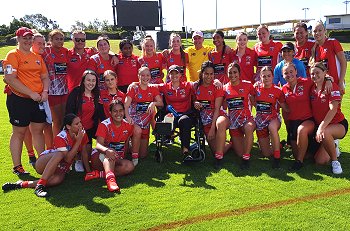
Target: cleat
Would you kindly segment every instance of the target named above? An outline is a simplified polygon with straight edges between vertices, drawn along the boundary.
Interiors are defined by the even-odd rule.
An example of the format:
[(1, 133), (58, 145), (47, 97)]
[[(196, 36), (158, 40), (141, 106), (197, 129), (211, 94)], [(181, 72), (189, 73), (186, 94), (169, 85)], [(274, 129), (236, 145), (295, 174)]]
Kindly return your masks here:
[(332, 164), (332, 170), (333, 174), (341, 174), (343, 172), (342, 169), (340, 162), (336, 160), (337, 161), (332, 161), (331, 166)]
[(25, 171), (22, 165), (19, 165), (13, 168), (13, 173), (19, 176), (22, 175), (26, 175), (30, 174), (29, 172)]
[(242, 161), (240, 165), (240, 167), (242, 170), (246, 170), (250, 168), (250, 160), (248, 160), (242, 159)]
[(49, 195), (47, 191), (45, 186), (43, 185), (37, 185), (35, 188), (34, 193), (36, 196), (41, 197), (48, 197)]
[(106, 181), (108, 190), (111, 192), (118, 192), (119, 194), (120, 190), (120, 189), (116, 182), (115, 178), (112, 178)]
[(5, 192), (12, 190), (20, 189), (22, 188), (21, 185), (21, 181), (19, 181), (14, 183), (8, 182), (2, 185), (2, 190)]
[(275, 169), (279, 169), (280, 167), (280, 158), (273, 158), (272, 163), (272, 168)]
[(93, 170), (93, 171), (86, 173), (84, 180), (87, 181), (89, 181), (95, 179), (100, 178), (100, 174), (98, 170)]
[(301, 161), (297, 160), (295, 160), (293, 164), (289, 169), (289, 170), (294, 172), (298, 171), (303, 167), (303, 163)]

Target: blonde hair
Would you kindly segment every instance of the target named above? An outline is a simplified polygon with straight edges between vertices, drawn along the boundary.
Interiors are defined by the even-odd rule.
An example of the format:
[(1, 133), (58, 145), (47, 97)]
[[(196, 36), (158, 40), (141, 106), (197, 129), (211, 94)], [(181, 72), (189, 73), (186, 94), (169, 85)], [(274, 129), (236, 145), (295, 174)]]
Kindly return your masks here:
[(147, 42), (151, 42), (153, 44), (154, 48), (153, 53), (156, 54), (155, 42), (151, 36), (146, 36), (143, 40), (142, 45), (141, 43), (142, 51), (142, 56), (146, 56), (146, 48), (145, 46)]
[(48, 35), (49, 41), (52, 41), (52, 39), (55, 35), (59, 34), (63, 36), (64, 37), (65, 37), (64, 33), (60, 30), (59, 29), (55, 29), (51, 31)]

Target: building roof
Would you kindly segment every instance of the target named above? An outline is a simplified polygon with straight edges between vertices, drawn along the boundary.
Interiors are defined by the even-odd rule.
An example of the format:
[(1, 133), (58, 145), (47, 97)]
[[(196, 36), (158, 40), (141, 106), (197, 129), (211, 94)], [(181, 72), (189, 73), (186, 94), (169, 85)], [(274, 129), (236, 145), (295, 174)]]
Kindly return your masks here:
[(350, 14), (341, 14), (337, 15), (326, 15), (323, 17), (327, 17), (340, 16), (346, 16), (350, 15)]

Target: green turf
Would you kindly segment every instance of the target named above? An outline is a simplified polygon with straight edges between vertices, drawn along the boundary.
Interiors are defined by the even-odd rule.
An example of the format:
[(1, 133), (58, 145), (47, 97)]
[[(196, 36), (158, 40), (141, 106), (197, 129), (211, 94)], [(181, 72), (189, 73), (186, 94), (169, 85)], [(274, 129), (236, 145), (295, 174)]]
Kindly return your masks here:
[[(180, 163), (181, 155), (177, 145), (165, 151), (165, 161), (161, 164), (156, 163), (153, 158), (154, 145), (150, 144), (151, 153), (147, 159), (141, 160), (133, 175), (117, 178), (122, 191), (121, 195), (109, 193), (102, 179), (84, 182), (82, 173), (70, 172), (62, 185), (48, 189), (52, 196), (46, 199), (36, 198), (31, 188), (6, 193), (0, 192), (1, 230), (112, 230), (137, 230), (155, 227), (165, 228), (162, 224), (183, 221), (181, 226), (169, 225), (176, 230), (341, 230), (350, 230), (348, 219), (350, 215), (349, 194), (347, 193), (303, 202), (299, 201), (271, 208), (267, 205), (291, 199), (320, 194), (338, 189), (349, 188), (350, 168), (350, 158), (349, 135), (341, 141), (342, 154), (340, 158), (344, 172), (341, 176), (333, 176), (329, 166), (316, 166), (308, 162), (305, 168), (297, 173), (288, 173), (286, 170), (291, 163), (290, 152), (283, 152), (282, 169), (272, 171), (270, 162), (258, 155), (258, 148), (254, 146), (250, 171), (241, 171), (238, 166), (239, 160), (231, 151), (226, 155), (223, 169), (217, 173), (213, 168), (213, 157), (209, 154), (204, 162), (186, 166)], [(8, 120), (5, 95), (0, 95), (0, 102), (0, 154), (0, 184), (9, 181), (17, 181), (18, 177), (11, 173), (12, 162), (8, 144), (11, 130)], [(342, 109), (347, 118), (350, 114), (349, 101), (350, 97), (347, 93), (343, 98)], [(24, 167), (32, 173), (31, 179), (36, 179), (40, 176), (29, 166), (25, 152), (22, 157)], [(234, 210), (239, 212), (235, 215), (219, 217), (216, 219), (204, 220), (218, 214), (227, 214)], [(0, 48), (0, 59), (8, 51), (8, 47)], [(281, 137), (285, 137), (285, 129), (281, 128)], [(111, 47), (117, 47), (117, 42), (113, 42)], [(0, 90), (4, 86), (1, 81)], [(232, 48), (234, 44), (228, 41)], [(65, 45), (70, 48), (70, 42)]]

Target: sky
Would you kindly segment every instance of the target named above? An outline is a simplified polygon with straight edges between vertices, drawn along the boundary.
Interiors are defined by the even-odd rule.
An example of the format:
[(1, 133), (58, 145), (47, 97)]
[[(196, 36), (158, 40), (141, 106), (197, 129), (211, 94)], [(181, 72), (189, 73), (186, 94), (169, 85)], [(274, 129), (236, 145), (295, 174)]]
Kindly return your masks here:
[[(242, 0), (162, 0), (164, 24), (164, 30), (181, 30), (183, 23), (183, 10), (184, 12), (184, 23), (188, 31), (212, 29), (219, 28), (230, 27), (251, 24), (260, 24), (260, 1), (261, 3), (261, 23), (281, 20), (298, 19), (304, 19), (306, 11), (301, 8), (309, 8), (306, 12), (306, 19), (325, 20), (324, 15), (337, 15), (346, 13), (346, 6), (343, 0)], [(35, 14), (39, 13), (55, 21), (66, 31), (70, 31), (72, 25), (78, 20), (87, 24), (97, 18), (101, 21), (107, 20), (113, 25), (112, 0), (89, 1), (85, 0), (62, 0), (58, 1), (36, 0), (28, 0), (26, 1), (15, 1), (7, 5), (7, 10), (2, 10), (0, 14), (0, 24), (9, 25), (13, 18), (20, 18), (27, 14)], [(216, 2), (217, 4), (217, 15), (216, 12)], [(350, 3), (348, 6), (350, 13)]]

